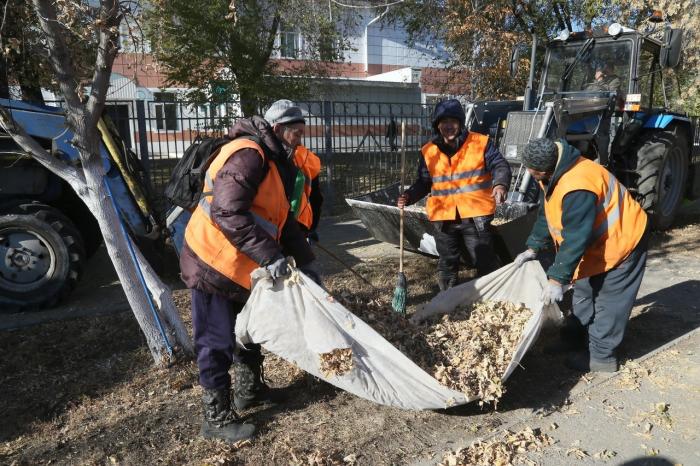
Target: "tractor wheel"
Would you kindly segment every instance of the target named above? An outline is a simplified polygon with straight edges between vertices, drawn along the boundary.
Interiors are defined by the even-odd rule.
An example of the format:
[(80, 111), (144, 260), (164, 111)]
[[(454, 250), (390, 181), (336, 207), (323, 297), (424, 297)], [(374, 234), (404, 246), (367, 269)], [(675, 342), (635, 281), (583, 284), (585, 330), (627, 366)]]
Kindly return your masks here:
[(659, 230), (669, 229), (682, 200), (685, 189), (688, 172), (688, 145), (685, 134), (676, 128), (665, 131), (655, 131), (642, 134), (638, 143), (636, 153), (636, 172), (637, 178), (636, 185), (637, 199), (648, 214), (653, 228)]
[(72, 291), (80, 279), (85, 261), (85, 250), (79, 233), (71, 221), (55, 208), (40, 203), (26, 203), (17, 205), (11, 211), (0, 214), (0, 308), (4, 311), (32, 310), (53, 306)]

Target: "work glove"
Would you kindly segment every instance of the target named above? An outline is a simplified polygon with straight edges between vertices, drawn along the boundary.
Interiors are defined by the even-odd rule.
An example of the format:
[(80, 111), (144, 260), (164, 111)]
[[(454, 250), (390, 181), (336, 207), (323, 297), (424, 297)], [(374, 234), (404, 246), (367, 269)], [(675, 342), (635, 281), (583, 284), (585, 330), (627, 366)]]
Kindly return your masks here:
[(536, 259), (537, 252), (533, 250), (528, 248), (528, 249), (518, 254), (513, 261), (518, 268), (522, 266), (525, 262)]
[(309, 245), (313, 245), (315, 243), (319, 242), (319, 238), (318, 233), (314, 230), (308, 233), (306, 238)]
[(271, 262), (271, 263), (266, 266), (266, 270), (269, 272), (272, 279), (274, 281), (281, 277), (289, 275), (290, 271), (286, 257), (280, 255)]
[(564, 286), (560, 284), (550, 280), (547, 285), (544, 289), (541, 297), (542, 301), (545, 306), (559, 302), (563, 301)]
[(306, 265), (298, 268), (298, 269), (310, 278), (317, 284), (322, 287), (324, 286), (320, 275), (316, 269), (312, 262)]

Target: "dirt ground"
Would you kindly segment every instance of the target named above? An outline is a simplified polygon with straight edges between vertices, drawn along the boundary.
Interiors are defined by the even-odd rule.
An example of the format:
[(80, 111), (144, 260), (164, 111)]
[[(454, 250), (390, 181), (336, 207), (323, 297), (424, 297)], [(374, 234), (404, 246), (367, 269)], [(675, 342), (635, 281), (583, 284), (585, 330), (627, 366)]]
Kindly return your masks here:
[[(287, 397), (283, 405), (252, 408), (240, 414), (259, 428), (252, 443), (234, 446), (198, 437), (201, 419), (200, 394), (194, 362), (182, 362), (166, 369), (154, 369), (145, 342), (131, 313), (123, 313), (48, 323), (0, 332), (0, 464), (213, 464), (403, 464), (417, 461), (433, 465), (441, 460), (443, 452), (535, 413), (558, 410), (597, 376), (582, 376), (561, 367), (561, 357), (543, 357), (542, 344), (552, 335), (544, 335), (506, 384), (506, 393), (497, 410), (474, 403), (444, 411), (412, 412), (372, 404), (317, 380), (271, 354), (265, 361), (266, 378)], [(647, 272), (647, 293), (639, 296), (622, 350), (623, 359), (635, 360), (700, 326), (700, 213), (682, 217), (679, 226), (667, 232), (654, 234)], [(391, 300), (398, 264), (396, 249), (357, 234), (356, 223), (326, 222), (320, 239), (378, 288), (380, 292), (364, 284), (323, 253), (318, 253), (327, 286), (333, 295)], [(434, 276), (435, 259), (409, 253), (405, 270), (409, 281), (409, 313), (437, 293)], [(176, 300), (184, 320), (189, 325), (189, 291), (176, 290)]]

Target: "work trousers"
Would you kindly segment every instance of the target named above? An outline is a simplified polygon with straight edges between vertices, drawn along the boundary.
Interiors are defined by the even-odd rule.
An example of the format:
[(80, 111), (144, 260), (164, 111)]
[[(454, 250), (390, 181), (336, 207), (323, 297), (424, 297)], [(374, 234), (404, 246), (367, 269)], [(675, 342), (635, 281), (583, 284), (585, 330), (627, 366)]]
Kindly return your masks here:
[(439, 280), (447, 283), (456, 284), (457, 280), (461, 254), (464, 252), (477, 271), (477, 276), (485, 275), (499, 268), (499, 260), (495, 253), (493, 246), (491, 227), (492, 216), (481, 216), (472, 218), (441, 222), (436, 237), (436, 247), (439, 255), (438, 268)]
[(591, 358), (600, 361), (610, 361), (616, 358), (615, 351), (622, 341), (629, 317), (643, 277), (647, 255), (648, 232), (642, 238), (639, 243), (626, 259), (616, 267), (607, 272), (576, 281), (574, 288), (573, 301), (573, 317), (588, 332), (588, 344)]
[(207, 389), (228, 389), (231, 385), (229, 370), (235, 358), (235, 346), (234, 333), (236, 317), (246, 303), (233, 301), (218, 295), (192, 289), (192, 320), (195, 351), (199, 370), (199, 379), (201, 386)]

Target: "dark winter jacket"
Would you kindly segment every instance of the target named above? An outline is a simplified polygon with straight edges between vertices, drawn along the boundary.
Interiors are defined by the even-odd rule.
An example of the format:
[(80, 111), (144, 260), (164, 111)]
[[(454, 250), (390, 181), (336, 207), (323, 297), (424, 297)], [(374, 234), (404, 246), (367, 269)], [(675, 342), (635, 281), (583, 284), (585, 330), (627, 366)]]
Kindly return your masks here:
[[(562, 202), (562, 236), (564, 240), (557, 251), (554, 263), (547, 271), (547, 276), (563, 284), (570, 283), (574, 273), (585, 251), (593, 237), (593, 227), (596, 216), (597, 195), (592, 192), (583, 190), (576, 190), (565, 195)], [(540, 191), (540, 205), (537, 219), (526, 245), (533, 250), (538, 251), (552, 248), (555, 244), (549, 232), (544, 211), (544, 196), (550, 197), (554, 188), (563, 175), (572, 167), (581, 154), (576, 148), (561, 140), (563, 147), (562, 154), (555, 168), (554, 174), (545, 186), (546, 193)]]
[[(493, 179), (493, 186), (500, 185), (504, 186), (507, 191), (509, 189), (511, 178), (511, 170), (508, 163), (497, 148), (489, 141), (486, 147), (484, 156), (486, 168), (491, 174)], [(418, 201), (430, 193), (432, 185), (432, 179), (427, 167), (424, 157), (420, 157), (417, 178), (412, 185), (406, 191), (408, 206)], [(452, 146), (445, 143), (440, 135), (435, 135), (431, 141), (445, 154), (451, 158), (458, 150)], [(456, 148), (461, 148), (467, 137), (467, 131), (465, 130), (459, 135)]]
[[(280, 245), (254, 222), (250, 209), (259, 187), (267, 173), (268, 167), (255, 149), (242, 149), (228, 159), (217, 174), (214, 183), (211, 217), (231, 243), (261, 266), (265, 266), (281, 254), (293, 256), (298, 266), (304, 266), (314, 260), (314, 256), (291, 211), (283, 228)], [(219, 295), (241, 302), (247, 301), (250, 292), (205, 264), (185, 243), (182, 250), (180, 262), (182, 279), (188, 287)], [(251, 136), (259, 140), (268, 160), (275, 163), (280, 174), (288, 200), (292, 197), (297, 169), (266, 121), (258, 117), (238, 121), (229, 134), (232, 138)]]

